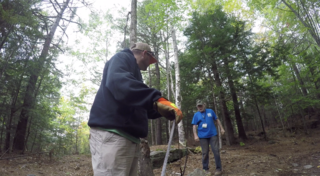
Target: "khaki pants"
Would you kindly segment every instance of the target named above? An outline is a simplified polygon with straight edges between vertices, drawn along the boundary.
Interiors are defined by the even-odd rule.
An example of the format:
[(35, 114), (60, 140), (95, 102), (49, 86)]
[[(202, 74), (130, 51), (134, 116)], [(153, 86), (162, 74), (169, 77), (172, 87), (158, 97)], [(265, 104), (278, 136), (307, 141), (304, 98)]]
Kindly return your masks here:
[(140, 144), (137, 144), (123, 137), (111, 132), (90, 128), (90, 148), (92, 156), (92, 164), (93, 168), (94, 176), (137, 176), (138, 158), (140, 154)]

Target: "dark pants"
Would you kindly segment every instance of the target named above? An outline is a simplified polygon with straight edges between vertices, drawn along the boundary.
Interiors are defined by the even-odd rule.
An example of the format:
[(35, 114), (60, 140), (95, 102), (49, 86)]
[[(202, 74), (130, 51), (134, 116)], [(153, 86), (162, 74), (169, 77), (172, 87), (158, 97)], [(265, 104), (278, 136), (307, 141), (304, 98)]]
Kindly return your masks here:
[(209, 169), (209, 144), (210, 144), (212, 152), (213, 152), (215, 160), (216, 166), (216, 170), (222, 170), (221, 161), (220, 157), (218, 136), (213, 136), (210, 138), (200, 138), (200, 143), (202, 151), (202, 162), (204, 171)]

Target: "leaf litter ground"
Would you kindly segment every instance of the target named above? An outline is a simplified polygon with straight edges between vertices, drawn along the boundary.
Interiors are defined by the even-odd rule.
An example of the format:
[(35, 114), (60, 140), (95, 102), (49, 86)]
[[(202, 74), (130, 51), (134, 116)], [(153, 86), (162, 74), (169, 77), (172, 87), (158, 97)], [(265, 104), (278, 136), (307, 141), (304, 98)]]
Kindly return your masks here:
[[(237, 145), (229, 146), (224, 146), (221, 150), (221, 155), (223, 170), (223, 176), (312, 176), (320, 176), (320, 128), (311, 130), (309, 135), (304, 135), (301, 130), (296, 134), (286, 132), (286, 138), (280, 130), (271, 130), (267, 133), (270, 140), (265, 141), (253, 132), (247, 134), (251, 138), (244, 142), (244, 146)], [(92, 176), (91, 159), (90, 155), (70, 155), (50, 160), (48, 156), (42, 155), (28, 155), (30, 156), (0, 160), (0, 176), (59, 176)], [(201, 159), (201, 154), (189, 153), (185, 176), (192, 172), (197, 168), (202, 168)], [(180, 165), (183, 169), (186, 157), (184, 157), (180, 160), (167, 165), (167, 175), (179, 175), (180, 171)], [(214, 174), (214, 161), (213, 154), (210, 152), (210, 172)], [(167, 145), (151, 146), (152, 151), (166, 150)], [(154, 169), (155, 176), (160, 176), (162, 168)], [(12, 154), (2, 156), (2, 159), (17, 156)], [(193, 143), (192, 147), (196, 147), (198, 143)], [(179, 148), (176, 145), (172, 148)]]

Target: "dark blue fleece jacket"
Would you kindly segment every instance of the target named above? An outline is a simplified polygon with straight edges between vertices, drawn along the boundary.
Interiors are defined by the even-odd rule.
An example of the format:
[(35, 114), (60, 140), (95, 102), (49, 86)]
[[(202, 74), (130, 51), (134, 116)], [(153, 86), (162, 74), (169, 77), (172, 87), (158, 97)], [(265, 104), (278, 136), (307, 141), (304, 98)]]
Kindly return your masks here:
[(148, 119), (154, 119), (162, 116), (153, 109), (153, 103), (161, 97), (161, 93), (157, 90), (149, 87), (143, 83), (141, 73), (133, 54), (129, 49), (125, 49), (112, 57), (105, 65), (103, 73), (103, 76), (100, 87), (97, 93), (91, 109), (88, 124), (91, 127), (99, 127), (109, 129), (120, 129), (136, 137), (146, 137), (148, 132)]

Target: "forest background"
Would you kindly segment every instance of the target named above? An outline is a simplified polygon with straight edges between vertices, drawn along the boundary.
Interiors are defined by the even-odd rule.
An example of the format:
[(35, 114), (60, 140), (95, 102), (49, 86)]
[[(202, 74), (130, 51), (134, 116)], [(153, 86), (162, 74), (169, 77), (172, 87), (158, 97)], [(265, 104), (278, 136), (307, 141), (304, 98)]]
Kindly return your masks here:
[[(143, 75), (146, 84), (161, 91), (163, 96), (176, 103), (183, 110), (184, 118), (177, 129), (179, 135), (174, 138), (184, 144), (193, 141), (191, 121), (196, 110), (195, 103), (197, 99), (203, 99), (209, 108), (214, 109), (226, 129), (225, 144), (231, 145), (247, 139), (246, 131), (261, 131), (264, 138), (268, 138), (268, 130), (279, 128), (293, 130), (301, 127), (307, 135), (310, 128), (316, 127), (320, 120), (318, 116), (320, 95), (319, 88), (320, 34), (319, 18), (320, 2), (316, 0), (228, 0), (224, 1), (204, 0), (145, 0), (137, 2), (137, 41), (149, 43), (154, 51), (159, 62), (151, 66)], [(91, 4), (95, 2), (79, 0), (27, 0), (2, 0), (0, 4), (0, 150), (2, 154), (14, 152), (29, 152), (54, 151), (55, 155), (90, 153), (88, 141), (89, 131), (87, 124), (88, 116), (92, 102), (100, 82), (104, 64), (113, 54), (130, 45), (129, 36), (132, 32), (131, 25), (133, 16), (129, 12), (133, 3), (127, 1), (124, 7), (118, 5), (110, 10), (97, 9)], [(149, 121), (149, 134), (147, 139), (150, 145), (167, 144), (171, 124), (164, 118)]]

